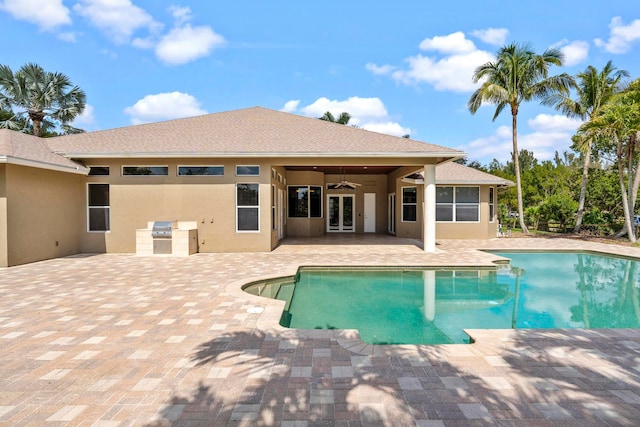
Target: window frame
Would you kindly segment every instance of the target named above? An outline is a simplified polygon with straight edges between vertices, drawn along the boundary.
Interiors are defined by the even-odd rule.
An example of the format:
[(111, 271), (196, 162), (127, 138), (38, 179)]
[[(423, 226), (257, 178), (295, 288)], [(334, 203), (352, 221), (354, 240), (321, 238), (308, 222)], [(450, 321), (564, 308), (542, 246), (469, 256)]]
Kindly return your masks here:
[(492, 223), (495, 221), (495, 191), (494, 187), (489, 187), (489, 222)]
[[(287, 189), (286, 195), (287, 205), (287, 218), (295, 218), (320, 219), (324, 218), (323, 191), (323, 186), (319, 185), (290, 185), (286, 187)], [(291, 213), (289, 209), (291, 205), (289, 193), (291, 188), (307, 188), (307, 204), (306, 208), (307, 216), (291, 216)], [(319, 189), (320, 195), (318, 199), (319, 207), (319, 216), (312, 216), (312, 205), (311, 207), (312, 199), (311, 195), (312, 193), (312, 188)]]
[[(252, 165), (236, 165), (236, 176), (251, 176), (253, 177), (260, 176), (261, 172), (260, 165), (256, 165), (254, 164)], [(239, 168), (243, 168), (241, 167), (253, 168), (257, 168), (257, 173), (239, 173)]]
[[(111, 231), (110, 226), (110, 184), (105, 182), (87, 182), (86, 201), (87, 211), (86, 224), (86, 229), (88, 233), (108, 233)], [(108, 199), (108, 205), (91, 205), (90, 202), (90, 187), (96, 185), (106, 185), (108, 193), (107, 195)], [(101, 209), (106, 211), (106, 230), (91, 230), (91, 216), (90, 211), (93, 209)]]
[[(88, 175), (86, 176), (110, 176), (110, 166), (106, 165), (92, 165), (88, 167), (90, 170)], [(99, 168), (106, 168), (107, 172), (106, 174), (93, 174), (90, 172), (94, 169), (98, 169)]]
[(277, 188), (275, 184), (272, 184), (271, 187), (272, 187), (271, 194), (271, 218), (272, 226), (271, 230), (274, 231), (277, 229), (276, 224), (277, 220), (276, 215), (276, 204), (277, 192)]
[[(260, 217), (260, 183), (256, 182), (237, 182), (235, 185), (235, 221), (236, 225), (235, 228), (236, 233), (260, 233), (261, 224)], [(239, 209), (257, 209), (257, 229), (253, 230), (239, 230)], [(238, 190), (240, 185), (256, 185), (258, 194), (257, 195), (257, 205), (238, 205)]]
[[(154, 177), (169, 176), (169, 165), (121, 165), (121, 177)], [(125, 174), (125, 168), (166, 168), (166, 174)]]
[[(225, 175), (225, 169), (224, 165), (177, 165), (176, 170), (176, 176), (183, 177), (221, 177)], [(222, 168), (222, 174), (180, 174), (180, 168)]]
[[(452, 210), (452, 220), (438, 220), (436, 214), (436, 223), (480, 223), (481, 214), (480, 210), (481, 204), (480, 191), (481, 189), (479, 185), (441, 185), (436, 188), (451, 188), (453, 201), (452, 202), (440, 203), (436, 202), (436, 210), (438, 206), (451, 206)], [(477, 189), (478, 201), (473, 203), (463, 202), (457, 202), (457, 188), (473, 188)], [(464, 206), (477, 206), (477, 218), (474, 220), (466, 221), (457, 219), (457, 206), (463, 207)]]
[[(406, 223), (416, 223), (418, 220), (418, 195), (417, 186), (401, 186), (401, 222)], [(413, 206), (415, 210), (415, 219), (413, 220), (405, 219), (405, 206)], [(405, 196), (404, 198), (405, 190), (414, 189), (415, 191), (415, 202), (405, 202)]]

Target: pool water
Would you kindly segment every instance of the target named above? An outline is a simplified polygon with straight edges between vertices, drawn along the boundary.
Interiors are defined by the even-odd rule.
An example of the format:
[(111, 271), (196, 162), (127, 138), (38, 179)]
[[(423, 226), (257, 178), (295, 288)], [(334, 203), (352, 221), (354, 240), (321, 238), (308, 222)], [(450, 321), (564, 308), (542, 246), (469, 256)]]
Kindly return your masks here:
[(281, 324), (291, 328), (314, 329), (357, 329), (363, 341), (374, 344), (424, 344), (469, 343), (469, 338), (462, 329), (549, 328), (636, 328), (640, 326), (639, 282), (640, 268), (637, 261), (620, 258), (581, 253), (501, 252), (497, 254), (511, 259), (511, 264), (492, 269), (436, 270), (408, 268), (352, 269), (302, 268), (294, 284), (281, 281), (269, 291), (270, 296), (287, 301)]

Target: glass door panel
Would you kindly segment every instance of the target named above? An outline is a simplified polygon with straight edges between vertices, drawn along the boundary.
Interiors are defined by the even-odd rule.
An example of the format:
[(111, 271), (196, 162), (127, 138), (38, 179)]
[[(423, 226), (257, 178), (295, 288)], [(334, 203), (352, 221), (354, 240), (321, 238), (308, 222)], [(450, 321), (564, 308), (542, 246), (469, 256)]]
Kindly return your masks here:
[(327, 206), (328, 211), (327, 220), (327, 229), (331, 232), (346, 232), (355, 231), (354, 212), (354, 195), (329, 195)]

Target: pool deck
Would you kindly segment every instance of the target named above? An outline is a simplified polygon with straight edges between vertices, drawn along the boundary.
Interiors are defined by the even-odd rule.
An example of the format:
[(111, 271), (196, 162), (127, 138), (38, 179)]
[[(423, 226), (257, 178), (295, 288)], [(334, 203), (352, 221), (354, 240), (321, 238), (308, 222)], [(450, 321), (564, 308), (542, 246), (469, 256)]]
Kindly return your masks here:
[(293, 274), (299, 265), (367, 265), (490, 266), (497, 257), (477, 249), (544, 249), (591, 250), (640, 258), (640, 249), (563, 239), (503, 238), (484, 241), (438, 241), (438, 253), (424, 254), (419, 242), (383, 236), (330, 236), (311, 240), (289, 239), (272, 253), (199, 254), (189, 257), (143, 257), (127, 254), (79, 255), (0, 270), (0, 425), (23, 426), (400, 426), (640, 426), (640, 330), (468, 330), (477, 341), (472, 345), (402, 346), (372, 346), (359, 341), (356, 331), (287, 330), (277, 324), (284, 303), (244, 294), (239, 286), (255, 279)]

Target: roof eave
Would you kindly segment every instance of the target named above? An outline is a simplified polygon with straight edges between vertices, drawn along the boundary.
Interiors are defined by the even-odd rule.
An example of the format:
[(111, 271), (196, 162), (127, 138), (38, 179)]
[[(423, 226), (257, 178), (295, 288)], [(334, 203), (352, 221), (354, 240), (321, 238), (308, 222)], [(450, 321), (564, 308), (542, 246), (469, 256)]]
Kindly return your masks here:
[(78, 165), (76, 167), (60, 165), (57, 164), (22, 158), (10, 156), (0, 156), (0, 164), (11, 164), (21, 166), (31, 167), (61, 172), (81, 174), (86, 176), (89, 172), (89, 168)]
[(448, 160), (452, 160), (466, 156), (466, 153), (459, 152), (439, 151), (437, 152), (293, 152), (213, 152), (209, 153), (199, 152), (175, 152), (171, 153), (163, 152), (97, 152), (93, 153), (81, 152), (57, 152), (55, 153), (68, 158), (81, 159), (104, 158), (254, 158), (258, 157), (265, 158), (359, 158), (365, 157), (372, 158), (405, 158), (409, 157), (422, 158), (445, 158)]

